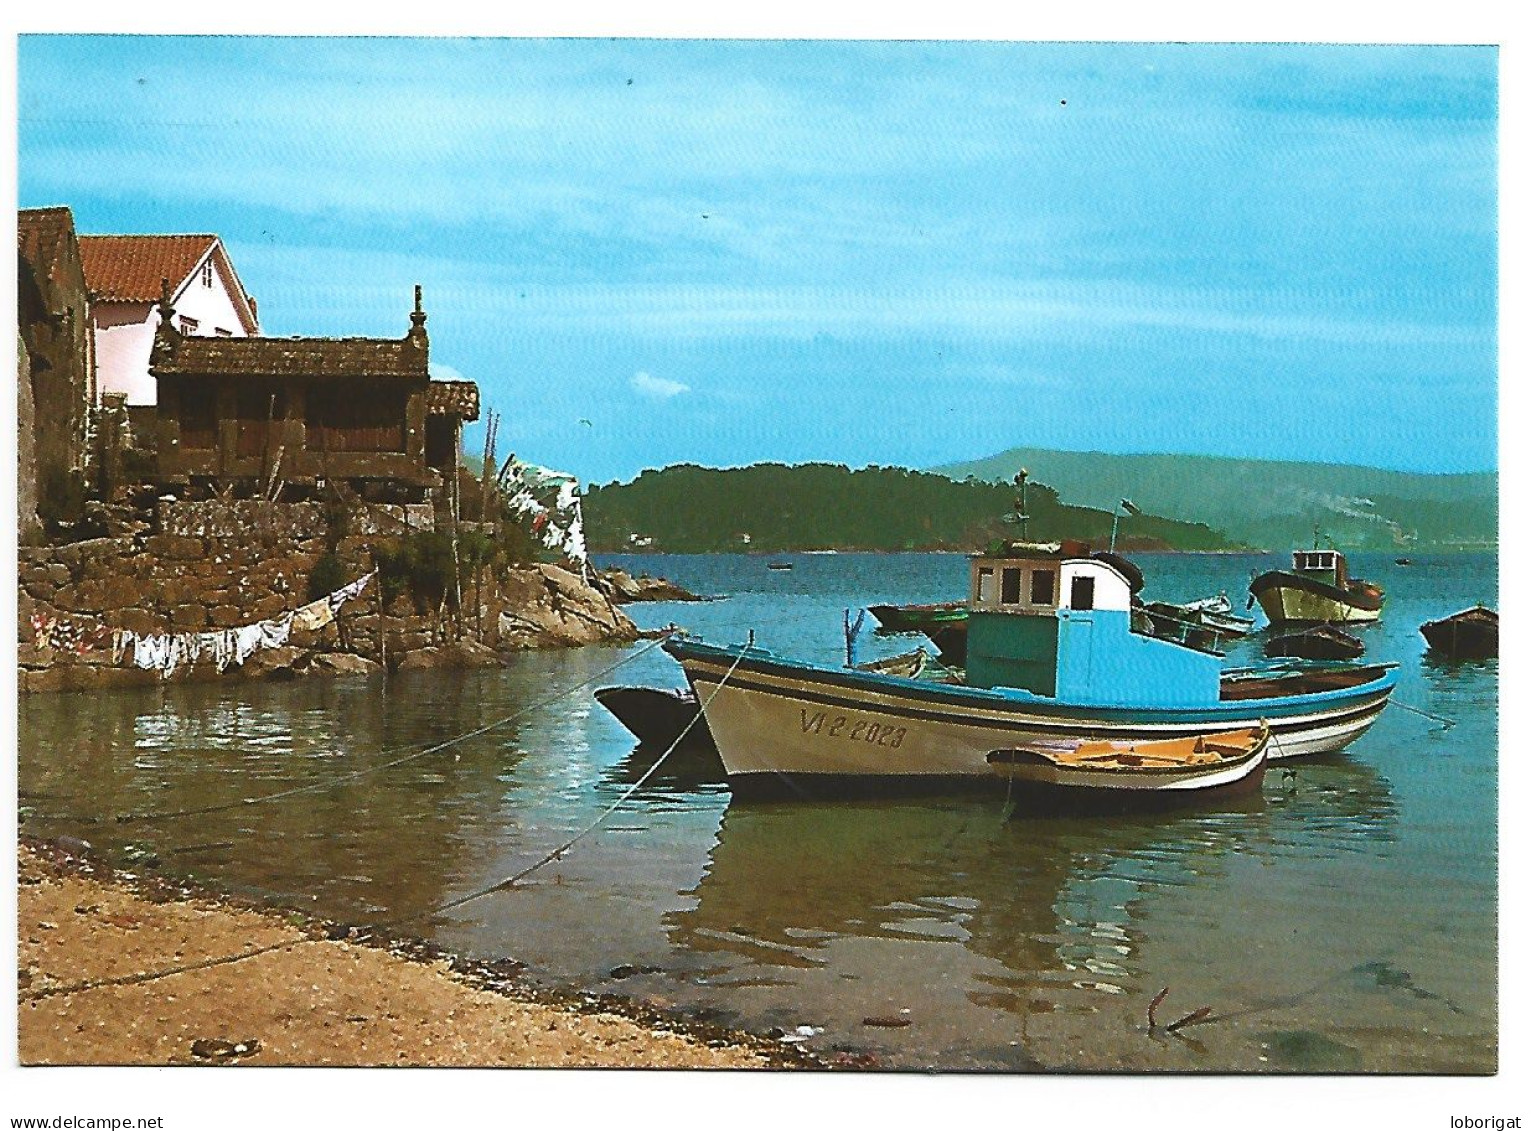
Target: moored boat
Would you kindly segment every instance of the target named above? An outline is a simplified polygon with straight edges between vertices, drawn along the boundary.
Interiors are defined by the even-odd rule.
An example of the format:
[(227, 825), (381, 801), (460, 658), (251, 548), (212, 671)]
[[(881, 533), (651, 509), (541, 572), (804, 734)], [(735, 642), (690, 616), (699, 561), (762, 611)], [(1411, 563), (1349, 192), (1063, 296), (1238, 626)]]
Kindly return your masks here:
[(926, 633), (942, 625), (966, 621), (967, 611), (965, 601), (939, 603), (900, 605), (883, 604), (868, 606), (868, 610), (879, 623), (880, 631), (891, 633), (919, 632)]
[(1498, 656), (1499, 617), (1497, 612), (1484, 606), (1480, 605), (1438, 620), (1427, 622), (1419, 628), (1431, 650), (1451, 658), (1490, 658)]
[(713, 748), (713, 740), (705, 722), (697, 718), (700, 708), (695, 695), (687, 689), (666, 689), (626, 686), (598, 688), (593, 695), (643, 745), (663, 749), (680, 740), (688, 746)]
[(1264, 649), (1266, 656), (1300, 658), (1319, 660), (1352, 660), (1363, 654), (1366, 647), (1360, 639), (1328, 624), (1318, 624), (1299, 631), (1274, 637), (1266, 642)]
[(1345, 556), (1337, 550), (1294, 550), (1291, 570), (1271, 570), (1253, 579), (1248, 589), (1273, 625), (1293, 623), (1350, 623), (1376, 621), (1380, 616), (1384, 600), (1383, 590), (1372, 582), (1350, 577)]
[(1308, 671), (1222, 670), (1217, 657), (1130, 631), (1130, 582), (1113, 564), (1083, 555), (1083, 548), (1015, 544), (971, 560), (966, 683), (931, 683), (792, 660), (755, 647), (721, 647), (690, 638), (673, 638), (663, 647), (680, 662), (705, 711), (731, 784), (737, 789), (907, 787), (923, 789), (996, 782), (987, 753), (1033, 742), (1089, 738), (1146, 741), (1200, 736), (1269, 722), (1273, 759), (1340, 750), (1366, 730), (1384, 710), (1398, 676), (1391, 665)]
[(1220, 654), (1225, 641), (1243, 637), (1253, 630), (1254, 619), (1237, 616), (1231, 612), (1231, 603), (1225, 593), (1214, 597), (1180, 604), (1163, 601), (1149, 601), (1135, 606), (1134, 628), (1165, 640), (1171, 640), (1199, 650)]
[(1036, 744), (992, 751), (985, 758), (994, 773), (1015, 785), (1018, 801), (1045, 800), (1122, 807), (1184, 804), (1257, 791), (1263, 778), (1269, 746), (1270, 729), (1264, 725), (1240, 730), (1158, 741), (1082, 740), (1062, 743)]
[[(716, 750), (711, 735), (695, 694), (689, 689), (666, 689), (635, 686), (616, 686), (597, 689), (592, 695), (643, 745), (661, 750), (677, 742), (687, 747)], [(912, 652), (870, 661), (856, 666), (856, 670), (914, 679), (943, 677), (944, 669), (930, 667), (930, 657), (922, 648)]]
[(1232, 602), (1226, 593), (1220, 593), (1215, 596), (1187, 603), (1182, 607), (1184, 611), (1193, 616), (1204, 626), (1225, 637), (1243, 637), (1254, 630), (1255, 619), (1235, 614), (1232, 609)]

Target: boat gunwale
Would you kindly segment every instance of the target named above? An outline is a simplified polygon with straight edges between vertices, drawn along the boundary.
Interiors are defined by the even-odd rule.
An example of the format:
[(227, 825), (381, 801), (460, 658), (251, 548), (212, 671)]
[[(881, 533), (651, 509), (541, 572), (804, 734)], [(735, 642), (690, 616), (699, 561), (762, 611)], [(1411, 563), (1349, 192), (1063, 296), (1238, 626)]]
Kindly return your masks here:
[[(787, 660), (759, 648), (734, 649), (688, 640), (666, 642), (665, 651), (685, 665), (680, 653), (690, 653), (690, 660), (726, 669), (739, 660), (730, 684), (740, 686), (739, 674), (747, 671), (780, 679), (796, 679), (844, 691), (855, 690), (916, 700), (922, 703), (1013, 712), (1031, 710), (1049, 717), (1044, 723), (1086, 725), (1107, 723), (1182, 726), (1249, 718), (1251, 703), (1279, 709), (1261, 712), (1261, 717), (1293, 719), (1326, 707), (1370, 707), (1375, 696), (1385, 704), (1397, 682), (1396, 665), (1372, 665), (1382, 673), (1377, 678), (1343, 688), (1282, 696), (1221, 699), (1214, 703), (1188, 707), (1152, 705), (1137, 707), (1064, 703), (1017, 689), (982, 689), (953, 684), (934, 685), (905, 677), (832, 668)], [(871, 707), (816, 691), (794, 690), (795, 694), (822, 702), (915, 715), (916, 707), (881, 703)], [(1003, 718), (984, 718), (980, 724), (1036, 725)], [(785, 689), (768, 685), (748, 684), (756, 689), (782, 695)], [(936, 712), (934, 717), (948, 719), (950, 714)]]

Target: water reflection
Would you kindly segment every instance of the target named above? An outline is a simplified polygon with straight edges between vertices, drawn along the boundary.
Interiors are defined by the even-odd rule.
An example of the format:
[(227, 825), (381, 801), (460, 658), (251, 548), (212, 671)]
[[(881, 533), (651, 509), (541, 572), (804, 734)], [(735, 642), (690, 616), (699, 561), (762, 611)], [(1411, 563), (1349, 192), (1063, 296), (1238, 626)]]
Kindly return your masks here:
[(1366, 851), (1369, 844), (1393, 842), (1399, 812), (1390, 783), (1376, 768), (1345, 754), (1301, 759), (1292, 765), (1275, 764), (1268, 773), (1266, 785), (1271, 833), (1268, 842), (1274, 852), (1287, 853), (1298, 851), (1320, 855)]
[[(514, 725), (371, 776), (342, 779), (483, 723), (488, 706), (482, 693), (447, 680), (432, 688), (428, 708), (417, 697), (384, 694), (364, 683), (337, 681), (279, 687), (251, 686), (240, 701), (208, 686), (178, 686), (140, 697), (130, 710), (59, 716), (50, 704), (23, 703), (22, 728), (34, 740), (23, 743), (19, 771), (35, 815), (27, 827), (42, 834), (81, 833), (106, 852), (146, 843), (169, 864), (216, 885), (322, 908), (326, 914), (364, 918), (388, 911), (413, 910), (446, 898), (454, 878), (453, 862), (480, 851), (499, 834), (515, 768), (525, 758), (526, 738)], [(41, 734), (67, 731), (76, 756), (62, 759)], [(241, 801), (319, 785), (331, 786), (256, 804)], [(172, 814), (205, 807), (216, 810), (181, 819)]]
[(644, 781), (636, 797), (664, 795), (677, 797), (697, 793), (727, 793), (727, 778), (716, 751), (682, 743), (666, 756), (666, 747), (654, 747), (640, 743), (619, 760), (602, 771), (603, 785), (622, 788), (603, 788), (603, 793), (620, 796), (627, 786)]
[(1499, 661), (1498, 657), (1483, 659), (1450, 659), (1433, 652), (1426, 652), (1421, 656), (1420, 669), (1433, 699), (1458, 705), (1467, 704), (1497, 713)]
[[(956, 944), (1031, 978), (1095, 965), (1119, 972), (1130, 930), (1130, 889), (1142, 883), (1177, 882), (1213, 871), (1215, 858), (1237, 842), (1225, 833), (1207, 836), (1207, 825), (1195, 818), (1098, 826), (1063, 823), (1027, 827), (1003, 820), (998, 804), (920, 802), (865, 802), (830, 806), (791, 804), (734, 806), (725, 814), (693, 907), (668, 917), (674, 943), (694, 952), (729, 954), (757, 966), (809, 966), (822, 963), (829, 943), (840, 938), (883, 938)], [(1126, 886), (1112, 893), (1100, 884), (1109, 878)], [(1103, 899), (1107, 906), (1084, 912)]]
[(1193, 888), (1215, 900), (1231, 883), (1229, 860), (1264, 866), (1292, 856), (1330, 857), (1392, 840), (1396, 813), (1387, 780), (1366, 764), (1338, 760), (1307, 763), (1297, 775), (1267, 785), (1267, 794), (1212, 812), (1105, 818), (1025, 818), (1006, 821), (998, 801), (965, 799), (731, 805), (725, 813), (692, 906), (665, 917), (675, 946), (737, 966), (807, 968), (829, 962), (832, 944), (843, 939), (896, 939), (955, 945), (1004, 968), (982, 976), (999, 994), (981, 995), (988, 1007), (1031, 1009), (1038, 986), (1119, 994), (1132, 988), (1139, 973), (1136, 958), (1164, 890)]

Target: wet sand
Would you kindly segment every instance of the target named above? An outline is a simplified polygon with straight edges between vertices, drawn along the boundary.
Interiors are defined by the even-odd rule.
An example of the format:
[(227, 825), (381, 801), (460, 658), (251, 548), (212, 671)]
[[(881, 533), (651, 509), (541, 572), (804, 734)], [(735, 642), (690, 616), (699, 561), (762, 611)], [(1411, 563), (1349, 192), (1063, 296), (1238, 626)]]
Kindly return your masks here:
[[(643, 1020), (588, 1001), (584, 1007), (546, 1000), (514, 982), (513, 963), (468, 966), (416, 945), (348, 942), (340, 930), (138, 876), (119, 875), (50, 844), (18, 844), (18, 1054), (22, 1065), (147, 1065), (229, 1063), (258, 1065), (747, 1068), (786, 1066), (782, 1054), (750, 1034), (688, 1032), (684, 1023), (656, 1016)], [(184, 967), (195, 968), (146, 980), (143, 975)], [(260, 952), (236, 961), (217, 961), (252, 951)]]

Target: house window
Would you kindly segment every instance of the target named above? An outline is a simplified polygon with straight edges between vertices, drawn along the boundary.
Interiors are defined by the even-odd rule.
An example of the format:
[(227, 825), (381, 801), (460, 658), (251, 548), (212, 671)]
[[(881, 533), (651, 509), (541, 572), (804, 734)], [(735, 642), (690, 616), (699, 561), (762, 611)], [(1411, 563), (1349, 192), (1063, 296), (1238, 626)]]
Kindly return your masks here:
[(1077, 610), (1090, 610), (1094, 608), (1094, 601), (1095, 579), (1091, 577), (1076, 577), (1072, 579), (1071, 588), (1070, 608)]
[(210, 260), (203, 264), (201, 273), (203, 286), (207, 288), (212, 288), (213, 284), (213, 266)]
[(1030, 602), (1035, 605), (1052, 605), (1054, 601), (1054, 570), (1034, 570), (1031, 574)]
[(1021, 587), (1021, 570), (1017, 568), (1007, 568), (1001, 571), (1001, 604), (1013, 605), (1020, 603)]
[(976, 599), (979, 604), (992, 604), (994, 592), (994, 570), (989, 567), (980, 567), (978, 570)]
[(180, 331), (184, 334), (195, 334), (199, 327), (199, 321), (181, 314), (178, 318), (180, 325)]
[(216, 327), (215, 330), (216, 335), (222, 337), (233, 337), (233, 332), (222, 327)]

